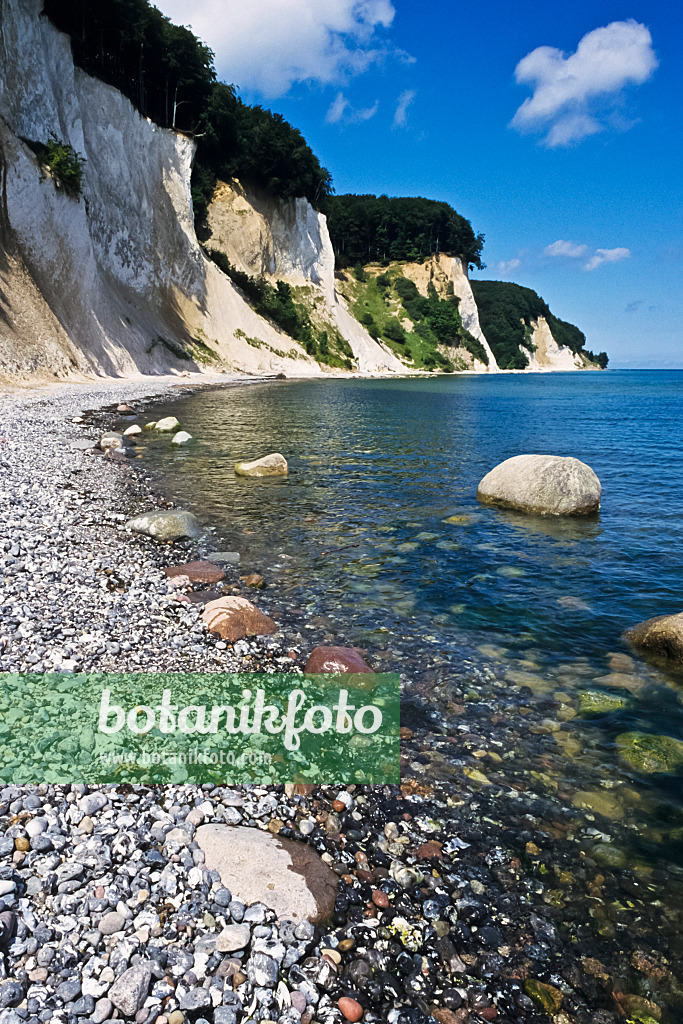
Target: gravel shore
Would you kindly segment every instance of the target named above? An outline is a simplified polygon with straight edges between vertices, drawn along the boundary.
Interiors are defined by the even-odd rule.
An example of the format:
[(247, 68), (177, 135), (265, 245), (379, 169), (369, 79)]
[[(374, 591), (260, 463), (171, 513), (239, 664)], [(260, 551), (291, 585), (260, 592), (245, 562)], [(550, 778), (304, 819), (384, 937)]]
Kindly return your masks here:
[[(364, 1019), (369, 1024), (476, 1024), (483, 1021), (571, 1024), (676, 1022), (681, 993), (666, 948), (680, 930), (678, 915), (664, 906), (652, 880), (629, 879), (581, 849), (578, 812), (510, 786), (503, 791), (483, 774), (429, 772), (446, 762), (439, 745), (454, 750), (451, 736), (436, 741), (426, 702), (414, 706), (404, 732), (406, 779), (401, 787), (317, 789), (200, 786), (21, 786), (6, 782), (0, 794), (0, 1022), (135, 1020), (138, 1024), (239, 1023), (246, 1020), (338, 1024)], [(89, 426), (71, 422), (84, 411), (122, 401), (134, 403), (162, 389), (156, 385), (109, 383), (0, 395), (0, 500), (4, 527), (0, 550), (4, 586), (0, 606), (0, 667), (1, 671), (300, 670), (312, 645), (305, 623), (289, 624), (275, 635), (229, 644), (208, 636), (199, 604), (183, 602), (161, 567), (205, 555), (211, 540), (164, 545), (125, 533), (124, 523), (139, 512), (165, 506), (132, 464), (89, 454), (77, 443), (98, 436)], [(260, 829), (278, 843), (297, 843), (318, 853), (338, 882), (331, 919), (316, 925), (277, 914), (261, 900), (246, 906), (208, 863), (199, 832), (207, 823)], [(458, 742), (493, 748), (483, 723), (463, 719)], [(277, 597), (259, 593), (256, 603), (278, 621)], [(223, 585), (243, 593), (239, 567), (228, 568)], [(5, 729), (0, 745), (12, 746)]]

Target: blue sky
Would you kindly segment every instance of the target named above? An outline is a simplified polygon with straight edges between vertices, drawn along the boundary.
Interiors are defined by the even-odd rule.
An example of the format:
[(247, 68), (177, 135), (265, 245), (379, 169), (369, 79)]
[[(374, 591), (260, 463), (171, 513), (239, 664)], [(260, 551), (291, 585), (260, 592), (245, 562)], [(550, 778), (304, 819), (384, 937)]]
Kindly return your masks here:
[(591, 349), (608, 351), (613, 366), (683, 366), (683, 208), (681, 202), (683, 151), (683, 67), (679, 54), (683, 18), (675, 3), (575, 1), (571, 4), (435, 0), (428, 6), (404, 0), (261, 0), (164, 0), (158, 5), (175, 20), (189, 25), (214, 48), (219, 76), (238, 85), (244, 99), (271, 107), (299, 127), (334, 179), (336, 190), (424, 196), (448, 201), (486, 235), (484, 277), (516, 281), (540, 292), (556, 315), (580, 325)]

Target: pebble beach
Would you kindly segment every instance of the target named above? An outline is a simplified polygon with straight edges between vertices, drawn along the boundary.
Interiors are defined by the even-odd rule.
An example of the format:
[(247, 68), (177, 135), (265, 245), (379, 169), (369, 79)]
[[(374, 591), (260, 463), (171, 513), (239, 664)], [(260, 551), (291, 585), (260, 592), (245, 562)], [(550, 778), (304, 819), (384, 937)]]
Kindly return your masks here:
[[(620, 824), (585, 814), (503, 762), (514, 731), (538, 727), (539, 745), (545, 742), (542, 705), (519, 725), (510, 721), (502, 682), (495, 701), (472, 705), (428, 671), (409, 689), (402, 732), (402, 784), (396, 787), (127, 785), (99, 787), (13, 784), (7, 776), (0, 788), (0, 1023), (134, 1020), (139, 1024), (241, 1024), (245, 1021), (393, 1024), (476, 1024), (483, 1021), (568, 1024), (675, 1023), (683, 998), (674, 970), (681, 916), (666, 903), (667, 878), (635, 872), (612, 852)], [(108, 383), (6, 393), (0, 396), (0, 499), (2, 518), (1, 672), (302, 671), (319, 637), (314, 624), (285, 614), (275, 589), (247, 585), (252, 566), (224, 559), (222, 591), (249, 598), (278, 625), (275, 634), (229, 642), (210, 634), (202, 618), (202, 586), (182, 588), (162, 570), (212, 555), (212, 536), (164, 545), (124, 529), (131, 517), (170, 506), (133, 461), (91, 451), (118, 402), (141, 403), (163, 385)], [(238, 840), (249, 850), (250, 829), (259, 850), (261, 887), (248, 888), (246, 867), (231, 880), (230, 851)], [(464, 665), (468, 688), (476, 688), (481, 668)], [(0, 741), (11, 762), (12, 731), (6, 727)], [(293, 863), (298, 885), (288, 883), (287, 868)], [(548, 749), (538, 749), (537, 775)]]

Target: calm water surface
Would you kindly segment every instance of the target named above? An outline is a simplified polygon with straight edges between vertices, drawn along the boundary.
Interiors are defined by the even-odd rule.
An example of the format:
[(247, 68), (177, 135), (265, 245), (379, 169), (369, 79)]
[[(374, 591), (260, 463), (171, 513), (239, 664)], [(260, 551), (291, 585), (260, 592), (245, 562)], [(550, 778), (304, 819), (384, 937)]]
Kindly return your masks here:
[[(388, 669), (407, 662), (449, 664), (460, 677), (473, 659), (520, 689), (520, 702), (552, 697), (559, 713), (567, 765), (583, 767), (596, 793), (609, 796), (614, 814), (648, 840), (650, 855), (678, 861), (682, 827), (679, 774), (642, 775), (621, 764), (613, 742), (619, 734), (635, 730), (683, 739), (683, 686), (678, 678), (635, 660), (620, 636), (626, 627), (650, 616), (683, 609), (681, 558), (683, 547), (683, 372), (616, 371), (601, 373), (383, 380), (337, 380), (257, 384), (197, 392), (150, 410), (149, 419), (173, 412), (196, 440), (191, 446), (174, 451), (168, 438), (145, 435), (142, 458), (174, 497), (216, 529), (218, 546), (240, 550), (245, 571), (261, 571), (284, 600), (328, 627), (313, 637), (358, 643)], [(584, 520), (537, 519), (482, 507), (475, 500), (477, 482), (498, 462), (526, 451), (576, 456), (591, 465), (604, 485), (600, 517)], [(283, 452), (291, 469), (287, 481), (236, 478), (233, 463), (273, 451)], [(596, 716), (582, 714), (579, 693), (588, 687), (626, 699), (623, 709)], [(563, 783), (586, 790), (586, 779), (572, 781), (569, 766)], [(581, 739), (567, 748), (569, 726)]]

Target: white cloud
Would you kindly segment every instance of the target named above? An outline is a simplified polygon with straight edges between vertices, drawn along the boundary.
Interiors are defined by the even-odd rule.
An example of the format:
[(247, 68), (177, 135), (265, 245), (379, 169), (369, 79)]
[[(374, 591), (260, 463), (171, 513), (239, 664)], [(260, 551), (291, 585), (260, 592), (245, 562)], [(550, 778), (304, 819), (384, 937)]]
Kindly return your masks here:
[[(392, 0), (326, 0), (322, 4), (314, 0), (195, 0), (189, 5), (186, 0), (158, 0), (158, 7), (175, 22), (187, 25), (214, 50), (219, 77), (244, 89), (253, 89), (270, 98), (283, 95), (296, 82), (316, 82), (324, 85), (340, 84), (352, 75), (362, 73), (387, 54), (386, 46), (378, 39), (377, 30), (390, 28), (395, 14)], [(401, 59), (412, 59), (399, 53)]]
[(356, 123), (366, 121), (374, 117), (379, 108), (379, 101), (375, 102), (372, 107), (358, 109), (354, 108), (344, 94), (340, 91), (328, 110), (325, 119), (326, 123), (330, 124), (347, 123)]
[(584, 269), (590, 271), (595, 269), (605, 263), (614, 263), (630, 257), (632, 255), (630, 249), (623, 247), (618, 247), (611, 249), (599, 248), (585, 265)]
[(508, 274), (519, 266), (521, 261), (517, 258), (511, 258), (510, 260), (498, 262), (497, 267), (498, 271), (503, 274)]
[(628, 84), (642, 84), (651, 76), (658, 64), (648, 27), (632, 20), (615, 22), (587, 33), (580, 41), (575, 53), (568, 55), (555, 47), (543, 46), (536, 48), (520, 61), (515, 70), (516, 82), (531, 85), (534, 94), (525, 100), (515, 114), (510, 126), (522, 131), (541, 131), (546, 133), (544, 141), (548, 147), (566, 146), (605, 129), (606, 125), (600, 118), (600, 105), (616, 97)]
[(551, 257), (558, 257), (581, 258), (588, 252), (588, 246), (584, 244), (579, 244), (564, 240), (559, 240), (547, 246), (544, 250), (544, 255)]
[(400, 95), (398, 99), (393, 121), (392, 128), (395, 129), (406, 126), (407, 120), (407, 112), (416, 95), (415, 90), (405, 90)]

